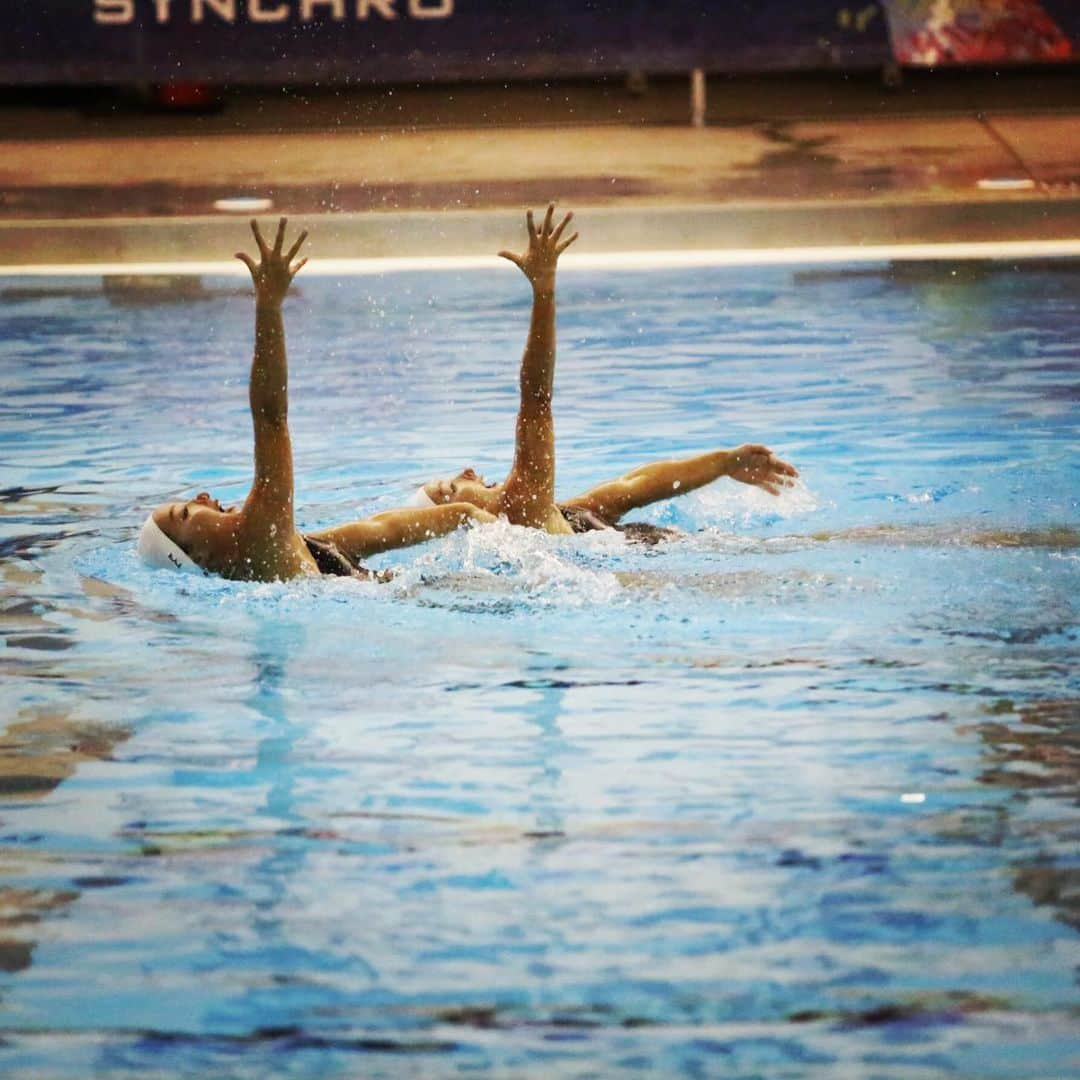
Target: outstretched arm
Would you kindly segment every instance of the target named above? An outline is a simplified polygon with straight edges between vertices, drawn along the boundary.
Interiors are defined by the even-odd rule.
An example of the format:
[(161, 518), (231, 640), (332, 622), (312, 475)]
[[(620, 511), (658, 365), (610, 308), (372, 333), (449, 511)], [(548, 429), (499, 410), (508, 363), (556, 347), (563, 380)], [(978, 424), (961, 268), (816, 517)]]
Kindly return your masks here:
[(551, 203), (539, 231), (535, 226), (531, 209), (527, 215), (529, 248), (522, 256), (505, 251), (498, 253), (519, 267), (533, 285), (533, 301), (530, 328), (521, 366), (519, 411), (516, 425), (514, 462), (503, 487), (502, 507), (511, 523), (545, 527), (554, 508), (555, 453), (552, 408), (552, 395), (556, 348), (555, 313), (555, 277), (558, 258), (577, 238), (577, 232), (565, 240), (560, 239), (574, 215), (568, 213), (557, 226), (553, 225), (554, 207)]
[(470, 522), (492, 522), (497, 519), (491, 514), (471, 504), (451, 503), (433, 507), (384, 511), (361, 521), (346, 524), (308, 535), (313, 540), (333, 543), (342, 553), (355, 562), (381, 552), (411, 546), (449, 533)]
[(567, 502), (567, 506), (591, 510), (612, 523), (632, 510), (695, 490), (724, 476), (762, 488), (773, 495), (778, 495), (782, 487), (791, 485), (798, 472), (793, 466), (780, 460), (765, 446), (758, 444), (746, 444), (731, 450), (721, 450), (685, 459), (654, 462), (637, 468), (620, 478), (601, 485)]
[(303, 232), (286, 254), (282, 253), (287, 219), (281, 218), (272, 250), (267, 244), (253, 219), (251, 225), (261, 259), (258, 264), (245, 252), (235, 255), (248, 267), (254, 283), (256, 299), (255, 343), (249, 386), (249, 398), (254, 430), (255, 475), (253, 484), (243, 508), (245, 520), (255, 533), (291, 539), (293, 532), (293, 469), (291, 445), (287, 422), (288, 404), (288, 379), (284, 328), (281, 307), (294, 276), (306, 262), (292, 263), (307, 235)]

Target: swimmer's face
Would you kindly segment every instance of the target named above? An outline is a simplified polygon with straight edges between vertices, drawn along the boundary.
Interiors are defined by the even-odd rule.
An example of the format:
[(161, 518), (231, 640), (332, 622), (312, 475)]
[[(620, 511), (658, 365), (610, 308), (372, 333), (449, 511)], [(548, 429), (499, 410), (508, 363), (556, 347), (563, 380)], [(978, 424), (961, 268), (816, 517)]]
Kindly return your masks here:
[(501, 493), (501, 485), (487, 481), (471, 468), (467, 468), (452, 478), (433, 481), (424, 487), (426, 494), (435, 504), (445, 504), (455, 502), (465, 502), (496, 513)]
[(191, 500), (164, 504), (153, 512), (154, 520), (161, 530), (198, 564), (204, 565), (220, 541), (223, 525), (235, 516), (236, 508), (224, 508), (220, 502), (204, 491)]

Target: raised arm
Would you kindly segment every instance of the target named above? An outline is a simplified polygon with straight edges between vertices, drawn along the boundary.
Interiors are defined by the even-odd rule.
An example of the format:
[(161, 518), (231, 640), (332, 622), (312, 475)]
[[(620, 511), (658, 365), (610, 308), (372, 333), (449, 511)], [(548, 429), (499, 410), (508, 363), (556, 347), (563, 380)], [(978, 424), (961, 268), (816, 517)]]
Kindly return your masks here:
[(452, 503), (433, 507), (397, 509), (381, 512), (363, 520), (338, 526), (308, 535), (313, 540), (335, 544), (340, 552), (355, 562), (385, 551), (411, 546), (449, 533), (471, 522), (493, 522), (497, 519), (491, 514), (471, 504)]
[(765, 446), (758, 444), (746, 444), (731, 450), (720, 450), (685, 459), (660, 461), (641, 466), (619, 478), (601, 485), (567, 502), (567, 506), (590, 510), (613, 524), (628, 512), (655, 502), (685, 494), (725, 476), (740, 482), (760, 487), (773, 495), (778, 495), (782, 487), (791, 485), (798, 472), (794, 467), (778, 458)]
[(568, 213), (556, 227), (553, 223), (554, 207), (552, 203), (539, 230), (535, 227), (532, 210), (527, 213), (529, 248), (522, 256), (505, 250), (499, 254), (519, 267), (532, 284), (533, 304), (528, 337), (522, 360), (520, 376), (520, 403), (516, 426), (514, 462), (503, 486), (501, 508), (512, 523), (546, 528), (557, 513), (554, 502), (555, 459), (552, 395), (556, 350), (555, 310), (555, 278), (558, 258), (578, 237), (577, 232), (562, 241), (562, 235), (574, 216)]
[(307, 260), (292, 264), (307, 235), (303, 232), (287, 253), (283, 252), (287, 219), (281, 218), (273, 248), (268, 247), (254, 219), (250, 224), (261, 256), (258, 264), (244, 252), (235, 255), (248, 267), (254, 283), (256, 302), (255, 341), (249, 388), (249, 398), (254, 430), (254, 481), (242, 511), (246, 524), (252, 533), (291, 539), (293, 532), (293, 468), (291, 444), (288, 428), (288, 378), (284, 328), (281, 306), (295, 275)]

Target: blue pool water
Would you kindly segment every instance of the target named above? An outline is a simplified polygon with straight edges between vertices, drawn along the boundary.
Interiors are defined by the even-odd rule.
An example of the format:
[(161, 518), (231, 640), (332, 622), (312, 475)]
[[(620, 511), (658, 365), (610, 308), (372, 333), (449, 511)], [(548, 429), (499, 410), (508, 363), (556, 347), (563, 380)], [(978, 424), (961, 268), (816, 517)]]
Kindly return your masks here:
[[(242, 499), (251, 467), (246, 392), (252, 303), (227, 280), (208, 281), (209, 298), (176, 305), (111, 306), (101, 294), (0, 283), (0, 829), (0, 1073), (20, 1077), (514, 1076), (1055, 1077), (1080, 1074), (1075, 1022), (1080, 896), (1078, 778), (1080, 534), (1077, 265), (1052, 268), (932, 266), (891, 273), (757, 269), (565, 274), (562, 284), (556, 405), (560, 493), (568, 496), (649, 459), (762, 440), (803, 470), (800, 485), (777, 500), (726, 481), (645, 514), (687, 534), (657, 549), (634, 548), (610, 533), (560, 539), (494, 525), (374, 561), (398, 570), (387, 587), (344, 580), (246, 585), (150, 571), (132, 553), (136, 527), (155, 503), (206, 488), (226, 501)], [(527, 296), (511, 270), (305, 281), (287, 308), (299, 526), (312, 529), (399, 504), (420, 481), (470, 465), (499, 477), (509, 460)]]

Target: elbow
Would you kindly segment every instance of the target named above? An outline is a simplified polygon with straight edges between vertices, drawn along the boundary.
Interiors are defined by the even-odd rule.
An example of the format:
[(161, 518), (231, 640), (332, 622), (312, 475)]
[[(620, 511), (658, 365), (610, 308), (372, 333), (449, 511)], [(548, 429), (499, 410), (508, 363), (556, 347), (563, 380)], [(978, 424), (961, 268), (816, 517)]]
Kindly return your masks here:
[(486, 523), (496, 520), (495, 516), (487, 510), (470, 503), (453, 503), (445, 505), (445, 510), (451, 515), (449, 520), (450, 524), (460, 527), (471, 522)]

